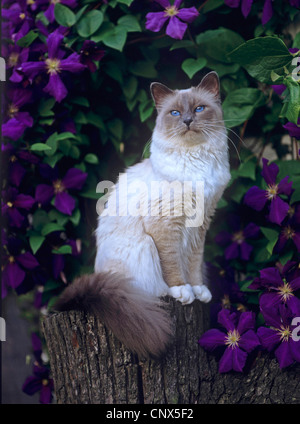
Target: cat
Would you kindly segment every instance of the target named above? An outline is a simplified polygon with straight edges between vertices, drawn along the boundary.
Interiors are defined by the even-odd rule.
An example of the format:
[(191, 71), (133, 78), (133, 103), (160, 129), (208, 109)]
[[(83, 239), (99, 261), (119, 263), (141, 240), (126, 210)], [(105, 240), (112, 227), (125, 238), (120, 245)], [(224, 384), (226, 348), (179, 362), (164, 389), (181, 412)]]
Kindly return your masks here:
[[(211, 292), (204, 283), (204, 272), (203, 257), (205, 237), (217, 204), (230, 178), (227, 137), (221, 107), (219, 78), (214, 70), (205, 76), (197, 87), (181, 90), (173, 90), (158, 82), (151, 83), (150, 89), (157, 111), (157, 116), (150, 149), (150, 157), (130, 167), (119, 177), (119, 181), (110, 193), (99, 217), (96, 233), (97, 251), (93, 274), (79, 277), (64, 290), (56, 305), (57, 310), (81, 309), (95, 313), (131, 351), (142, 357), (159, 357), (165, 352), (172, 337), (172, 324), (168, 313), (162, 306), (161, 297), (168, 295), (187, 305), (196, 299), (208, 303), (211, 299)], [(201, 202), (203, 222), (199, 225), (187, 225), (187, 214), (163, 213), (163, 196), (160, 190), (154, 196), (149, 184), (162, 181), (183, 183), (188, 180), (193, 184), (190, 190), (190, 210), (197, 201), (195, 186), (196, 181), (203, 181), (204, 207)], [(128, 214), (128, 203), (134, 197), (142, 211), (149, 210), (149, 201), (158, 208), (160, 214)], [(129, 183), (140, 180), (142, 189), (136, 193), (124, 190), (124, 182)], [(182, 197), (171, 195), (169, 203), (182, 202)], [(118, 214), (108, 213), (113, 205)]]

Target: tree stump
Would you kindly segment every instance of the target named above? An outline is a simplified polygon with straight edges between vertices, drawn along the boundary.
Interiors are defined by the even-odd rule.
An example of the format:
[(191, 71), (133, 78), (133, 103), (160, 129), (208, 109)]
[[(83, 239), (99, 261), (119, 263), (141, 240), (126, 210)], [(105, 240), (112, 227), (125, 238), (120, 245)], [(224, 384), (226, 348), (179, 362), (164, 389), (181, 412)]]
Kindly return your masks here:
[(206, 353), (197, 343), (201, 335), (208, 329), (209, 317), (209, 306), (196, 301), (185, 306), (171, 298), (167, 298), (166, 302), (176, 327), (174, 342), (161, 360), (141, 360), (122, 345), (111, 332), (95, 316), (76, 311), (56, 313), (43, 319), (43, 328), (49, 352), (57, 402), (61, 404), (232, 404), (240, 403), (247, 404), (279, 403), (286, 404), (300, 403), (300, 363), (281, 371), (276, 360), (268, 355), (261, 355), (257, 357), (253, 366), (246, 374), (232, 372), (225, 374), (218, 374), (218, 363), (213, 355)]

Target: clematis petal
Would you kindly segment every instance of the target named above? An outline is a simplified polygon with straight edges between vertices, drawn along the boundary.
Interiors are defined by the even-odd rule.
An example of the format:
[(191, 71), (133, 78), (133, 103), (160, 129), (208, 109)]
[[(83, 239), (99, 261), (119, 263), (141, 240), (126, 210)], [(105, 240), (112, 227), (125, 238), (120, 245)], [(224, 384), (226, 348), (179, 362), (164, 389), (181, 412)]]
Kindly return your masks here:
[(300, 250), (300, 232), (296, 232), (293, 238), (293, 241), (296, 246), (299, 252)]
[(261, 174), (265, 180), (268, 185), (271, 185), (276, 183), (276, 179), (279, 171), (278, 165), (274, 163), (270, 163), (272, 164), (268, 165), (268, 159), (264, 158), (262, 159), (263, 165), (263, 166)]
[(276, 223), (277, 224), (281, 224), (281, 223), (286, 216), (289, 210), (289, 206), (288, 203), (284, 202), (280, 197), (276, 196), (271, 201), (270, 207), (269, 218), (270, 222)]
[(12, 118), (2, 125), (2, 135), (11, 139), (15, 141), (19, 139), (24, 133), (27, 127), (26, 125), (18, 120), (14, 117), (15, 118)]
[(179, 20), (176, 16), (173, 16), (171, 17), (166, 29), (166, 34), (175, 39), (182, 39), (187, 28), (187, 24), (184, 23)]
[(225, 373), (231, 371), (233, 368), (233, 355), (234, 350), (230, 348), (226, 348), (226, 349), (223, 355), (220, 360), (219, 365), (219, 372), (221, 373)]
[(275, 286), (277, 287), (282, 285), (282, 278), (278, 269), (274, 267), (268, 267), (270, 268), (265, 268), (259, 272), (260, 274), (260, 279), (263, 285), (267, 287), (271, 286)]
[(76, 204), (75, 199), (65, 192), (57, 193), (57, 194), (55, 198), (55, 206), (59, 211), (68, 215), (72, 215), (72, 211), (74, 210)]
[(49, 56), (49, 58), (54, 59), (52, 58), (57, 58), (57, 54), (60, 46), (64, 37), (58, 30), (57, 30), (49, 34), (47, 41)]
[(254, 328), (255, 320), (255, 315), (250, 311), (246, 311), (241, 314), (239, 320), (237, 327), (237, 330), (239, 333), (241, 335), (250, 329), (252, 329)]
[(18, 187), (20, 184), (26, 172), (25, 168), (18, 162), (14, 162), (11, 166), (9, 176), (11, 183)]
[(23, 268), (30, 270), (31, 270), (39, 266), (39, 264), (35, 257), (29, 252), (26, 252), (17, 256), (16, 257), (16, 261), (20, 264), (21, 264)]
[(60, 102), (67, 96), (68, 92), (66, 88), (61, 79), (57, 73), (54, 73), (50, 75), (48, 84), (44, 87), (43, 91), (44, 91), (48, 93), (55, 98), (57, 102)]
[(237, 258), (239, 253), (239, 246), (237, 242), (235, 242), (231, 244), (225, 249), (225, 256), (226, 260), (229, 260)]
[(72, 168), (67, 171), (67, 172), (65, 176), (62, 181), (63, 184), (65, 188), (69, 189), (71, 188), (80, 190), (81, 189), (85, 182), (88, 174), (76, 168)]
[(23, 281), (24, 279), (26, 274), (25, 274), (24, 270), (22, 270), (16, 262), (12, 263), (7, 264), (3, 271), (2, 276), (3, 280), (5, 283), (7, 287), (17, 288)]
[(60, 69), (66, 71), (72, 72), (75, 73), (82, 72), (86, 67), (84, 64), (80, 63), (80, 55), (76, 54), (78, 53), (73, 53), (67, 58), (60, 61)]
[(40, 74), (46, 71), (46, 66), (45, 62), (34, 62), (30, 61), (22, 64), (23, 65), (19, 68), (18, 69), (23, 72), (31, 79), (32, 79), (39, 74)]
[(202, 347), (210, 351), (214, 350), (217, 346), (224, 345), (226, 334), (223, 332), (217, 329), (211, 329), (207, 331), (201, 336), (201, 337), (198, 342)]
[(258, 236), (260, 229), (257, 225), (253, 223), (250, 223), (244, 228), (243, 233), (246, 238), (252, 238)]
[(248, 356), (246, 352), (245, 352), (239, 348), (235, 348), (234, 350), (233, 348), (232, 358), (233, 370), (237, 371), (238, 372), (242, 372), (246, 362), (247, 356)]
[(257, 331), (257, 334), (259, 338), (261, 344), (263, 348), (269, 350), (267, 351), (272, 351), (276, 345), (280, 342), (280, 335), (276, 332), (278, 331), (269, 328), (263, 327), (259, 327)]
[(21, 227), (25, 218), (24, 217), (18, 210), (19, 209), (12, 207), (14, 208), (9, 208), (7, 211), (9, 217), (10, 225), (19, 228)]
[(279, 182), (278, 187), (278, 193), (287, 194), (285, 195), (290, 195), (292, 191), (292, 182), (288, 182), (289, 176), (286, 176)]
[(250, 13), (253, 1), (254, 0), (242, 0), (241, 9), (243, 16), (246, 18), (249, 14)]
[(273, 15), (272, 0), (265, 0), (265, 1), (263, 9), (262, 20), (262, 24), (264, 25), (270, 20)]
[(43, 385), (41, 390), (40, 393), (40, 403), (43, 404), (50, 404), (52, 396), (52, 389), (51, 384), (50, 386), (49, 383), (47, 385)]
[(169, 0), (154, 0), (158, 3), (164, 8), (170, 7), (170, 3)]
[(256, 186), (254, 186), (249, 189), (245, 195), (244, 199), (244, 203), (249, 206), (258, 211), (261, 211), (265, 205), (267, 201), (266, 191), (261, 189)]
[(64, 255), (58, 254), (54, 254), (53, 257), (53, 263), (52, 261), (53, 266), (52, 267), (53, 271), (53, 275), (55, 279), (58, 279), (61, 272), (62, 271), (63, 271), (65, 264)]
[(27, 210), (31, 209), (31, 208), (34, 204), (36, 202), (35, 199), (28, 195), (20, 194), (19, 193), (16, 197), (16, 198), (14, 201), (14, 206), (18, 208), (22, 208)]
[(146, 21), (145, 28), (149, 30), (155, 32), (159, 32), (162, 28), (164, 24), (169, 18), (165, 13), (166, 12), (151, 12), (146, 15)]
[(300, 139), (300, 118), (298, 121), (298, 125), (294, 124), (296, 123), (288, 122), (287, 124), (283, 125), (283, 129), (284, 128), (288, 131), (290, 136), (295, 138)]
[(224, 3), (228, 6), (232, 8), (237, 8), (239, 6), (240, 2), (240, 0), (224, 0)]
[(178, 11), (177, 16), (179, 18), (185, 22), (191, 23), (192, 22), (199, 16), (199, 13), (195, 7), (191, 7), (189, 8), (183, 8)]
[(244, 350), (249, 353), (255, 349), (256, 347), (260, 345), (260, 342), (258, 337), (253, 330), (249, 330), (243, 334), (240, 339), (238, 343), (239, 343), (239, 347), (240, 347)]
[(290, 345), (288, 341), (283, 341), (277, 349), (276, 348), (275, 355), (278, 361), (280, 368), (284, 368), (290, 365), (294, 362), (294, 359), (291, 353), (290, 349)]
[(48, 185), (44, 184), (40, 184), (36, 187), (35, 198), (38, 203), (45, 204), (49, 203), (54, 195), (54, 190), (53, 186)]
[(241, 252), (240, 256), (242, 260), (249, 260), (251, 253), (254, 247), (245, 242), (243, 242), (240, 246), (240, 252)]
[(235, 325), (236, 315), (235, 313), (229, 313), (231, 312), (227, 309), (222, 309), (218, 314), (218, 322), (228, 331), (232, 331), (235, 329)]

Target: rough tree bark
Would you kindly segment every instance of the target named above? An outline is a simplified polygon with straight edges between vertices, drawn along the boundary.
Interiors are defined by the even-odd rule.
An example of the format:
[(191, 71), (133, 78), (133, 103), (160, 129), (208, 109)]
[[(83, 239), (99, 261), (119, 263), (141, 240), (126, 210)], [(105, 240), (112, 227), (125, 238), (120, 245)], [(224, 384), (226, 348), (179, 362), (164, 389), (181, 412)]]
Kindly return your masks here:
[(197, 341), (203, 332), (207, 330), (209, 319), (209, 307), (196, 301), (191, 305), (184, 306), (169, 297), (167, 303), (176, 328), (176, 337), (166, 356), (159, 361), (149, 360), (140, 360), (137, 356), (130, 353), (96, 317), (80, 312), (60, 312), (47, 317), (42, 324), (49, 352), (57, 402), (66, 404), (227, 404), (300, 403), (300, 364), (295, 365), (280, 371), (277, 361), (266, 355), (258, 356), (250, 370), (246, 374), (234, 373), (218, 374), (218, 363), (213, 355), (207, 353), (198, 345)]

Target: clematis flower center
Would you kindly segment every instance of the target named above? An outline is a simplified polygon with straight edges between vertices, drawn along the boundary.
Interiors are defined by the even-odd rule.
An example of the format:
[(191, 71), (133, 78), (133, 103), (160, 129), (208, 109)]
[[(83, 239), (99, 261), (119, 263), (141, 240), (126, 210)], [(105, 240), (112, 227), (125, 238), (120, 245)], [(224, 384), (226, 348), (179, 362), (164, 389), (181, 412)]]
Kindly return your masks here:
[(28, 0), (26, 1), (27, 5), (34, 5), (35, 4), (35, 0)]
[(242, 244), (244, 240), (244, 238), (243, 231), (239, 231), (235, 233), (234, 233), (232, 237), (232, 241), (235, 242), (239, 243), (237, 244)]
[(280, 336), (280, 340), (283, 341), (288, 341), (291, 336), (291, 332), (289, 326), (284, 327), (283, 325), (279, 330), (278, 328), (278, 335)]
[(7, 201), (7, 205), (10, 209), (11, 208), (13, 207), (13, 203), (9, 201), (8, 203)]
[(18, 107), (13, 104), (10, 104), (8, 108), (8, 113), (9, 117), (13, 118), (18, 112), (19, 111)]
[(284, 286), (282, 286), (278, 288), (279, 294), (280, 295), (282, 300), (285, 302), (289, 299), (290, 296), (294, 296), (293, 293), (293, 291), (289, 284), (285, 280), (283, 285)]
[(16, 66), (18, 62), (19, 54), (15, 52), (14, 52), (12, 53), (11, 53), (8, 59), (8, 62), (9, 66)]
[(8, 262), (11, 264), (15, 262), (15, 260), (13, 256), (9, 256), (8, 258)]
[(267, 189), (266, 190), (266, 195), (269, 200), (271, 200), (277, 196), (278, 192), (278, 187), (275, 183), (274, 185), (269, 185)]
[(228, 295), (225, 294), (221, 301), (222, 305), (222, 307), (226, 309), (230, 309), (231, 305), (230, 299)]
[(19, 16), (20, 19), (23, 20), (24, 20), (26, 16), (25, 13), (20, 13)]
[(47, 379), (43, 379), (42, 381), (42, 385), (45, 386), (49, 385), (48, 384), (48, 380)]
[(231, 348), (233, 349), (237, 347), (238, 347), (238, 342), (240, 339), (240, 335), (236, 329), (232, 330), (234, 331), (229, 331), (225, 339), (225, 345), (227, 345)]
[(60, 72), (60, 60), (55, 58), (53, 59), (48, 58), (45, 62), (46, 64), (47, 69), (47, 73), (52, 74), (50, 75)]
[(65, 189), (65, 188), (61, 180), (57, 180), (53, 182), (53, 186), (55, 194), (60, 193), (66, 190)]
[(179, 11), (178, 10), (175, 6), (170, 6), (165, 9), (165, 12), (166, 16), (172, 17), (177, 15)]
[(295, 232), (293, 228), (292, 227), (288, 225), (289, 226), (285, 227), (282, 231), (283, 235), (286, 239), (293, 239), (294, 235), (295, 237)]

